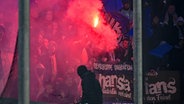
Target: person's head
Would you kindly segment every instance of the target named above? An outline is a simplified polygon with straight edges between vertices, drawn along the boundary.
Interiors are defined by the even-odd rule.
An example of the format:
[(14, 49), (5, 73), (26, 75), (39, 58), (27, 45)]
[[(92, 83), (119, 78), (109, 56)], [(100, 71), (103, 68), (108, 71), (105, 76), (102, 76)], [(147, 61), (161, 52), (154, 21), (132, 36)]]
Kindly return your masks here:
[(184, 21), (183, 17), (179, 16), (181, 17), (178, 17), (177, 22), (178, 26), (183, 26), (184, 25)]
[(56, 49), (56, 42), (54, 41), (50, 41), (49, 44), (49, 49), (51, 53), (54, 53)]
[(127, 49), (129, 46), (129, 39), (123, 39), (121, 44), (124, 49)]
[(180, 48), (184, 48), (184, 39), (180, 39), (179, 42), (179, 44)]
[(46, 20), (50, 21), (53, 20), (53, 11), (52, 10), (48, 10), (47, 12), (46, 10), (46, 17), (45, 15)]
[(43, 39), (43, 43), (44, 47), (48, 47), (49, 43), (48, 39)]
[(38, 43), (41, 44), (43, 43), (44, 37), (43, 39), (44, 33), (45, 32), (41, 31), (38, 33)]
[(155, 25), (159, 24), (159, 17), (158, 16), (154, 16), (153, 19), (153, 24)]
[(84, 74), (84, 73), (88, 72), (87, 67), (84, 65), (80, 65), (79, 67), (78, 65), (77, 71), (78, 75), (82, 78), (82, 77)]
[(123, 9), (127, 10), (130, 9), (130, 1), (128, 0), (122, 0), (123, 8)]
[(175, 5), (174, 4), (170, 4), (168, 7), (168, 13), (170, 14), (174, 14), (175, 12)]

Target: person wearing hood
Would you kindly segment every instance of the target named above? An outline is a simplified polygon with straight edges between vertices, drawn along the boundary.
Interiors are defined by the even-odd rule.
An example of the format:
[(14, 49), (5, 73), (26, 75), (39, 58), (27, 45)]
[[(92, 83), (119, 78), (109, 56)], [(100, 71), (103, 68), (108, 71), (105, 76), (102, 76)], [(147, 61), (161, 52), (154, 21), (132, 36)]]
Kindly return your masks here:
[(95, 78), (95, 74), (93, 72), (89, 71), (85, 65), (81, 65), (77, 68), (77, 72), (80, 77), (82, 81), (81, 80), (82, 92), (82, 96), (81, 100), (76, 104), (102, 104), (103, 102), (102, 91), (99, 81)]

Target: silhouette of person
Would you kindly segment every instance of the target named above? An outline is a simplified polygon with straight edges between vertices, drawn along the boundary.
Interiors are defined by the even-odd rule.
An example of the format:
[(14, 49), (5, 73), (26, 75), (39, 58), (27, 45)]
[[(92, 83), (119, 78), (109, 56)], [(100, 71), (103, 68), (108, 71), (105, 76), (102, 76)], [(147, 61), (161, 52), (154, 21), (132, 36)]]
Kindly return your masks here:
[(76, 104), (102, 104), (103, 100), (102, 102), (103, 99), (102, 96), (102, 92), (101, 87), (99, 81), (95, 78), (95, 74), (93, 72), (89, 71), (85, 65), (81, 65), (77, 68), (77, 72), (81, 79), (82, 79), (81, 83), (82, 89), (82, 96), (81, 100)]

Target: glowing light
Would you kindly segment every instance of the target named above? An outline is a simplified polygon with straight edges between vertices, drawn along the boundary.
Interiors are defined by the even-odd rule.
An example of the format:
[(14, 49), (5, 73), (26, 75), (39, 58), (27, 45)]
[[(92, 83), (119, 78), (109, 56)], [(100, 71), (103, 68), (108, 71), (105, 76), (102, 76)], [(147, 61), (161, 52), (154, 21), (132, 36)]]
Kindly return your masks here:
[(96, 27), (97, 27), (97, 26), (99, 22), (99, 17), (97, 16), (95, 16), (94, 21), (94, 25), (92, 26)]

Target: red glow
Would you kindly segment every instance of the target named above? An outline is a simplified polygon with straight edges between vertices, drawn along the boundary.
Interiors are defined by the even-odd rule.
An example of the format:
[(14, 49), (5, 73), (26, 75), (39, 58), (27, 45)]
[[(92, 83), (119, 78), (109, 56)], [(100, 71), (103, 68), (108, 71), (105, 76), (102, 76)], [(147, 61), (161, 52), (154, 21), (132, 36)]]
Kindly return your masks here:
[[(117, 43), (117, 35), (114, 30), (112, 30), (111, 26), (107, 24), (104, 24), (105, 21), (103, 16), (101, 15), (100, 10), (102, 9), (103, 5), (101, 0), (45, 0), (47, 1), (38, 0), (40, 3), (33, 8), (31, 13), (39, 14), (33, 16), (32, 20), (32, 24), (35, 30), (39, 29), (45, 33), (43, 34), (49, 37), (54, 41), (57, 42), (56, 50), (58, 54), (57, 59), (58, 57), (57, 66), (57, 75), (61, 75), (68, 76), (67, 73), (74, 73), (77, 66), (81, 64), (92, 65), (93, 57), (97, 56), (104, 51), (112, 51), (116, 47)], [(32, 30), (30, 35), (35, 36), (34, 34), (37, 34), (37, 32)], [(73, 76), (69, 76), (74, 79), (79, 79), (79, 77)], [(79, 92), (74, 91), (71, 94), (75, 95)], [(66, 87), (65, 89), (68, 89), (72, 91), (71, 89)], [(32, 44), (36, 44), (33, 41)], [(37, 65), (32, 65), (35, 66)]]
[[(67, 11), (67, 19), (69, 19), (73, 24), (77, 25), (76, 27), (78, 36), (81, 36), (78, 38), (83, 39), (87, 36), (87, 38), (88, 42), (92, 44), (95, 48), (96, 50), (101, 49), (105, 51), (109, 51), (113, 49), (114, 49), (117, 44), (117, 34), (111, 28), (109, 25), (105, 25), (104, 23), (105, 21), (103, 16), (101, 15), (100, 10), (102, 9), (103, 5), (101, 1), (102, 0), (72, 0), (74, 1), (70, 2), (70, 6)], [(85, 42), (82, 44), (86, 44), (86, 42), (82, 40), (80, 41)]]
[(96, 27), (97, 27), (97, 26), (99, 22), (99, 18), (100, 17), (96, 16), (94, 18), (94, 25), (92, 26)]
[[(73, 95), (78, 96), (79, 93), (76, 90), (76, 83), (79, 84), (79, 78), (76, 73), (76, 67), (81, 64), (88, 64), (93, 62), (91, 55), (98, 54), (103, 51), (112, 51), (117, 44), (117, 34), (111, 29), (110, 25), (104, 24), (104, 18), (100, 15), (100, 11), (103, 7), (102, 0), (31, 0), (30, 15), (30, 39), (30, 65), (31, 70), (30, 85), (30, 96), (32, 101), (43, 100), (40, 102), (52, 101), (54, 103), (61, 98), (59, 102), (64, 101), (63, 99), (70, 94), (73, 99)], [(18, 15), (17, 6), (15, 6), (16, 2), (11, 2), (14, 0), (2, 0), (0, 4), (0, 20), (5, 24), (6, 28), (6, 33), (11, 35), (7, 35), (8, 44), (1, 47), (1, 53), (5, 55), (6, 49), (7, 50), (13, 53), (7, 53), (8, 57), (13, 55), (16, 37), (17, 37), (17, 31)], [(9, 73), (11, 65), (10, 66), (2, 65), (8, 67), (2, 71), (7, 71), (4, 73)], [(13, 95), (17, 94), (16, 88), (15, 90), (12, 86), (12, 90), (8, 91), (13, 91)], [(58, 79), (53, 81), (56, 76), (56, 72)], [(58, 95), (55, 99), (52, 95)], [(4, 87), (0, 88), (0, 92), (2, 91)], [(6, 83), (8, 76), (6, 76), (5, 81)], [(6, 46), (10, 47), (8, 50)], [(16, 82), (14, 79), (11, 81)], [(6, 56), (1, 58), (7, 58)], [(52, 43), (57, 43), (56, 44), (50, 44)], [(65, 104), (70, 104), (68, 103), (62, 103)], [(7, 63), (9, 65), (12, 63)], [(49, 84), (44, 83), (48, 82)]]

